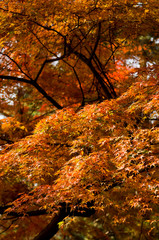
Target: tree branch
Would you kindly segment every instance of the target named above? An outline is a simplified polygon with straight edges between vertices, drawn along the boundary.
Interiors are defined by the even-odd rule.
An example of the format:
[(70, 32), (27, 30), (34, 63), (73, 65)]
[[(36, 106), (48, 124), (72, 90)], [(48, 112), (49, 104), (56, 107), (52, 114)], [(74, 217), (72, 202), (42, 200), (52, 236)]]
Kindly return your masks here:
[(82, 101), (81, 106), (84, 106), (85, 104), (85, 98), (83, 89), (78, 75), (75, 69), (75, 66), (76, 64), (73, 66), (67, 62), (63, 60), (70, 68), (72, 68), (77, 80), (78, 81), (82, 96)]
[(60, 57), (58, 57), (51, 59), (46, 59), (41, 66), (41, 67), (35, 79), (34, 80), (35, 83), (38, 79), (44, 68), (47, 63), (50, 63), (55, 62), (61, 60), (65, 57), (66, 57), (65, 54)]
[(13, 80), (18, 81), (23, 83), (27, 83), (35, 87), (38, 91), (39, 92), (50, 102), (58, 109), (62, 109), (63, 107), (55, 101), (52, 97), (48, 95), (46, 91), (38, 84), (34, 81), (32, 80), (28, 80), (24, 78), (17, 77), (11, 76), (0, 75), (0, 79)]
[(64, 35), (60, 32), (53, 28), (46, 26), (43, 25), (39, 23), (34, 20), (29, 20), (29, 21), (34, 23), (40, 27), (43, 27), (41, 28), (45, 29), (49, 31), (52, 31), (56, 33), (63, 38), (64, 42), (64, 47), (63, 54), (65, 57), (66, 53), (66, 49), (67, 43), (66, 36)]
[(64, 219), (68, 214), (65, 208), (61, 208), (58, 213), (59, 214), (55, 214), (55, 215), (52, 219), (50, 223), (32, 240), (48, 240), (54, 236), (57, 232), (59, 229), (58, 223)]
[(101, 21), (98, 26), (98, 32), (96, 42), (94, 46), (94, 48), (89, 59), (89, 61), (91, 61), (95, 53), (98, 46), (98, 44), (100, 40), (101, 26)]
[(33, 79), (26, 73), (25, 73), (17, 62), (7, 54), (5, 53), (0, 52), (1, 55), (5, 56), (11, 60), (11, 62), (13, 62), (18, 68), (21, 72), (23, 74), (31, 80)]
[[(78, 208), (78, 207), (73, 211), (71, 211), (71, 208), (65, 203), (61, 203), (61, 207), (58, 212), (58, 213), (54, 215), (50, 223), (33, 239), (36, 240), (48, 240), (56, 234), (59, 229), (59, 222), (63, 220), (66, 216), (76, 216), (89, 217), (95, 213), (95, 211), (92, 207), (91, 208), (92, 204), (88, 204), (88, 207), (82, 208)], [(10, 220), (11, 219), (20, 217), (25, 216), (25, 215), (30, 217), (34, 216), (38, 216), (46, 214), (48, 214), (48, 213), (45, 209), (43, 210), (38, 210), (26, 212), (25, 214), (21, 213), (14, 212), (10, 212), (6, 215), (14, 217), (12, 218), (6, 218), (6, 220)], [(10, 205), (6, 205), (8, 206), (0, 207), (0, 214), (4, 214), (6, 209), (7, 210), (9, 207), (13, 207)]]
[(15, 221), (17, 221), (17, 219), (14, 219), (8, 227), (1, 226), (5, 229), (4, 230), (0, 232), (0, 234), (2, 234), (8, 230), (9, 230), (11, 226), (12, 226)]
[(32, 81), (24, 78), (11, 76), (0, 75), (0, 79), (10, 80), (14, 80), (19, 82), (28, 83), (32, 85)]
[[(58, 213), (54, 215), (50, 223), (32, 240), (49, 240), (56, 234), (59, 229), (59, 225), (58, 227), (59, 222), (63, 220), (66, 216), (77, 216), (88, 217), (92, 216), (95, 212), (95, 210), (93, 207), (93, 202), (89, 203), (87, 203), (87, 207), (76, 207), (75, 210), (71, 210), (71, 209), (69, 205), (65, 203), (60, 203), (61, 207), (59, 209)], [(7, 214), (8, 216), (12, 216), (14, 218), (25, 216), (38, 216), (46, 214), (48, 214), (47, 210), (43, 209), (44, 210), (39, 210), (31, 211), (24, 213), (19, 213), (12, 211)], [(105, 190), (105, 191), (109, 191), (115, 187), (120, 186), (120, 187), (124, 184), (124, 180), (119, 178), (116, 182), (116, 180), (111, 180), (112, 183), (113, 184), (109, 185), (110, 181), (104, 183), (108, 186)], [(134, 176), (135, 176), (146, 171), (146, 173), (149, 169), (158, 168), (159, 166), (158, 164), (150, 166), (149, 165), (142, 169), (137, 173), (135, 174), (131, 172), (127, 174), (127, 178)], [(11, 205), (8, 205), (0, 207), (0, 214), (4, 214), (7, 209), (13, 206)], [(8, 220), (12, 218), (9, 218), (5, 220)]]
[(99, 65), (101, 72), (105, 78), (106, 78), (109, 85), (110, 90), (114, 97), (117, 97), (116, 93), (112, 84), (107, 75), (103, 69), (103, 67), (99, 59), (95, 53), (95, 58), (97, 61)]
[(13, 144), (15, 142), (13, 141), (8, 139), (1, 136), (0, 135), (0, 140), (7, 142), (9, 144)]
[(98, 81), (102, 88), (105, 94), (105, 95), (108, 99), (112, 99), (113, 97), (110, 91), (109, 90), (108, 85), (107, 87), (102, 77), (95, 68), (89, 60), (89, 59), (84, 56), (83, 54), (76, 51), (72, 52), (81, 59), (79, 60), (82, 60), (90, 69)]
[[(29, 211), (24, 214), (25, 213), (18, 213), (14, 211), (12, 211), (8, 213), (7, 212), (7, 216), (10, 216), (15, 218), (24, 216), (25, 215), (30, 217), (33, 216), (38, 216), (46, 214), (48, 214), (48, 212), (44, 209), (40, 210)], [(6, 205), (4, 206), (0, 206), (0, 213), (1, 215), (5, 214), (5, 211), (10, 208), (14, 206), (12, 205)], [(8, 220), (7, 218), (6, 220)]]
[(53, 217), (50, 223), (32, 240), (48, 240), (52, 238), (57, 232), (59, 229), (59, 222), (61, 222), (65, 217), (70, 216), (76, 216), (89, 217), (95, 213), (95, 211), (94, 209), (89, 207), (87, 208), (78, 208), (74, 211), (71, 211), (70, 207), (69, 207), (64, 203), (57, 214)]
[(57, 101), (55, 101), (52, 97), (48, 95), (46, 91), (42, 88), (39, 86), (41, 85), (39, 85), (35, 82), (32, 83), (32, 84), (45, 98), (49, 101), (58, 109), (62, 109), (63, 108), (59, 103), (58, 105)]
[(82, 95), (82, 101), (81, 106), (84, 106), (85, 104), (85, 98), (84, 94), (80, 80), (76, 71), (74, 67), (73, 66), (73, 70), (77, 80), (79, 84)]

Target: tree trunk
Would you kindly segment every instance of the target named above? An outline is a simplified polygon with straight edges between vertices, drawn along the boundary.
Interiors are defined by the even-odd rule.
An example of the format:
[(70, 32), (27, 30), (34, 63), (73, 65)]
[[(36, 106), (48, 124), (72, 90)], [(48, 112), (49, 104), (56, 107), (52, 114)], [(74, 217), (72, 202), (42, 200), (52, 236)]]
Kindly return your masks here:
[(56, 234), (59, 229), (58, 223), (62, 221), (68, 214), (68, 212), (64, 209), (66, 208), (61, 208), (58, 213), (54, 216), (49, 224), (33, 239), (36, 240), (49, 240)]

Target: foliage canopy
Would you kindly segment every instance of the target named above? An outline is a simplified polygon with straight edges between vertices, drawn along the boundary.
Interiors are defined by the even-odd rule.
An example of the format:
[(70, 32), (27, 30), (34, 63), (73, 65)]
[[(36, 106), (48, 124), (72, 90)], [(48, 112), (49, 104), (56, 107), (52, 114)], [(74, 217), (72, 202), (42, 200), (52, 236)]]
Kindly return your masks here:
[(159, 235), (158, 226), (159, 148), (159, 110), (158, 53), (159, 27), (158, 0), (140, 1), (75, 0), (65, 1), (25, 1), (5, 0), (0, 2), (0, 75), (1, 97), (0, 110), (7, 118), (0, 121), (0, 143), (2, 147), (0, 154), (0, 203), (1, 239), (73, 239), (112, 239), (157, 239)]

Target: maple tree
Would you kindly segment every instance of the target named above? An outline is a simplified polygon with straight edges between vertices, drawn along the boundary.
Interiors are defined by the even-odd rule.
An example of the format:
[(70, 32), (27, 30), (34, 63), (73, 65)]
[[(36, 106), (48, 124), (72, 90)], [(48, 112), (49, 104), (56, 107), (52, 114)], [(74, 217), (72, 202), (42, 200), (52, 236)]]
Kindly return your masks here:
[[(65, 239), (83, 239), (83, 235), (90, 239), (96, 238), (105, 239), (157, 239), (159, 234), (158, 229), (158, 216), (159, 212), (158, 203), (159, 132), (158, 121), (159, 105), (158, 70), (158, 30), (159, 24), (157, 0), (145, 1), (99, 1), (95, 0), (45, 1), (22, 1), (10, 0), (0, 2), (0, 53), (1, 57), (0, 72), (0, 83), (2, 100), (0, 104), (0, 111), (9, 117), (1, 121), (0, 128), (0, 144), (4, 144), (4, 148), (0, 153), (0, 203), (1, 239)], [(138, 59), (139, 67), (130, 65), (131, 59)], [(42, 118), (43, 114), (49, 115)]]
[[(152, 24), (157, 30), (158, 24), (158, 19), (156, 18), (155, 11), (150, 10), (157, 6), (157, 1), (154, 0), (149, 3), (139, 3), (136, 1), (104, 1), (71, 1), (68, 3), (58, 0), (55, 4), (50, 1), (43, 1), (41, 5), (36, 1), (2, 1), (1, 6), (1, 56), (3, 64), (1, 64), (1, 73), (0, 78), (4, 80), (17, 81), (21, 83), (29, 84), (37, 90), (58, 109), (62, 108), (62, 104), (66, 104), (66, 100), (65, 96), (72, 99), (74, 98), (83, 105), (87, 102), (87, 96), (84, 95), (91, 89), (94, 93), (93, 99), (98, 99), (103, 98), (110, 99), (116, 97), (115, 89), (108, 76), (109, 63), (117, 49), (126, 41), (130, 38), (136, 38), (139, 32), (144, 34), (149, 33), (152, 29)], [(83, 79), (78, 76), (79, 70), (83, 72)], [(59, 67), (54, 69), (57, 62)], [(89, 83), (85, 80), (89, 78)]]

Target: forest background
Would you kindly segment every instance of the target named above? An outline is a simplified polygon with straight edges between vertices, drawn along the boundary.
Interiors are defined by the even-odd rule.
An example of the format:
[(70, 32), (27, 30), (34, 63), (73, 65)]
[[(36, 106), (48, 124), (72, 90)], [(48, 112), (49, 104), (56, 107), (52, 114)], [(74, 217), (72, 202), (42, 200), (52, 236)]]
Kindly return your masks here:
[(159, 79), (159, 7), (158, 0), (139, 1), (133, 0), (100, 0), (72, 0), (68, 1), (34, 0), (1, 0), (0, 5), (0, 114), (5, 117), (0, 120), (0, 143), (1, 147), (0, 158), (0, 239), (32, 240), (51, 239), (91, 240), (98, 239), (118, 240), (122, 239), (149, 240), (159, 239), (159, 208), (158, 204), (159, 192)]

